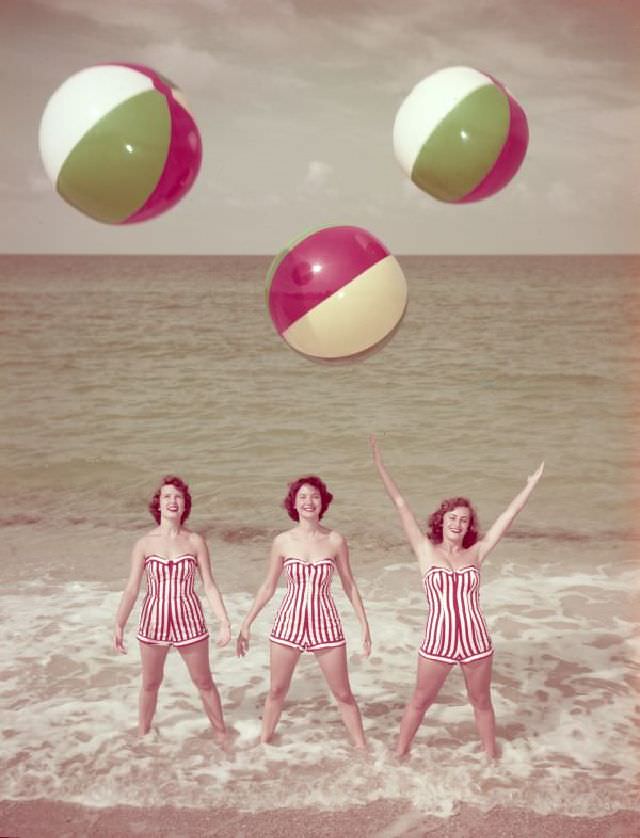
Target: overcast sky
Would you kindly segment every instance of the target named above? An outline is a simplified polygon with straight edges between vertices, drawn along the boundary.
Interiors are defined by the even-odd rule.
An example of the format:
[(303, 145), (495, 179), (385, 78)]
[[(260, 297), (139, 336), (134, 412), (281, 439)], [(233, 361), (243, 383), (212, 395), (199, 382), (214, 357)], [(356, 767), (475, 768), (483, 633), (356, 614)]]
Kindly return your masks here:
[[(477, 253), (638, 252), (640, 224), (640, 0), (40, 0), (0, 0), (2, 130), (0, 134), (0, 252), (191, 253), (274, 253), (303, 230), (321, 224), (355, 224), (368, 228), (397, 253)], [(64, 204), (45, 177), (37, 147), (38, 124), (48, 97), (69, 75), (90, 64), (120, 60), (146, 64), (169, 76), (182, 88), (203, 136), (204, 164), (191, 193), (161, 218), (126, 227), (103, 226)], [(463, 64), (485, 70), (505, 83), (527, 112), (531, 137), (528, 154), (517, 176), (503, 192), (470, 206), (448, 206), (419, 191), (402, 172), (394, 157), (391, 136), (396, 111), (415, 83), (439, 68)]]

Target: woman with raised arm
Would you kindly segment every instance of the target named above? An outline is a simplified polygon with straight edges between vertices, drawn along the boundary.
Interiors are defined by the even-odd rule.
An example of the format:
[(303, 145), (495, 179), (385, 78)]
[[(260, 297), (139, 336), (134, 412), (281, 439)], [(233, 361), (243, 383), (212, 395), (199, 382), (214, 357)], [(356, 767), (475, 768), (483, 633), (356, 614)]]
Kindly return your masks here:
[(469, 500), (463, 497), (446, 498), (428, 519), (429, 529), (426, 536), (420, 529), (410, 508), (384, 465), (377, 439), (372, 434), (371, 443), (373, 458), (387, 493), (397, 508), (402, 525), (418, 561), (429, 608), (424, 637), (418, 651), (418, 667), (415, 691), (403, 714), (396, 751), (398, 757), (406, 755), (426, 711), (435, 700), (453, 665), (459, 663), (462, 669), (470, 702), (474, 709), (476, 726), (486, 754), (491, 758), (496, 758), (495, 721), (490, 692), (493, 648), (479, 604), (480, 567), (486, 557), (504, 535), (516, 516), (523, 508), (543, 472), (544, 463), (528, 478), (525, 488), (516, 496), (483, 537), (479, 539), (477, 515)]
[(362, 627), (363, 653), (368, 656), (371, 650), (370, 634), (364, 607), (350, 567), (347, 541), (341, 534), (324, 526), (320, 522), (333, 497), (322, 480), (315, 476), (305, 476), (291, 483), (283, 505), (296, 526), (277, 535), (272, 544), (267, 575), (249, 612), (242, 623), (237, 641), (237, 656), (244, 656), (249, 649), (251, 625), (258, 614), (274, 595), (278, 580), (284, 569), (287, 574), (287, 589), (276, 616), (270, 636), (270, 687), (263, 712), (261, 742), (268, 743), (273, 737), (290, 684), (294, 669), (303, 651), (314, 653), (324, 677), (336, 700), (344, 723), (355, 748), (367, 749), (359, 709), (351, 690), (347, 668), (346, 641), (337, 609), (330, 588), (333, 571), (337, 571), (346, 594)]
[(162, 681), (165, 660), (171, 645), (176, 646), (186, 664), (192, 680), (199, 691), (205, 711), (213, 728), (215, 740), (220, 744), (225, 744), (226, 731), (219, 694), (212, 678), (209, 661), (209, 635), (200, 600), (194, 589), (196, 571), (201, 576), (208, 601), (220, 623), (217, 647), (225, 646), (230, 640), (230, 626), (222, 597), (212, 575), (209, 553), (205, 538), (183, 526), (191, 511), (191, 497), (188, 485), (176, 476), (165, 476), (149, 503), (149, 510), (158, 525), (138, 540), (132, 549), (130, 574), (117, 614), (113, 643), (116, 651), (125, 654), (124, 629), (139, 592), (142, 577), (146, 572), (147, 592), (142, 607), (138, 635), (142, 666), (142, 683), (139, 702), (139, 733), (143, 735), (149, 732), (156, 707), (158, 691)]

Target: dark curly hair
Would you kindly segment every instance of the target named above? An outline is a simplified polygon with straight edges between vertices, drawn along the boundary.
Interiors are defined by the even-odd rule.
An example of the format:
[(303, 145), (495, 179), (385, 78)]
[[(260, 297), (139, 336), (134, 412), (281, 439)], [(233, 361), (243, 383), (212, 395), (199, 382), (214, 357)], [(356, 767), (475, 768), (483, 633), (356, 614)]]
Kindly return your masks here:
[(183, 524), (189, 516), (191, 510), (192, 502), (189, 486), (177, 476), (167, 475), (162, 480), (158, 488), (149, 502), (148, 509), (158, 525), (161, 519), (160, 510), (160, 497), (162, 489), (165, 485), (174, 485), (183, 495), (185, 506), (182, 514), (180, 523)]
[(292, 520), (299, 521), (299, 514), (295, 508), (295, 503), (297, 495), (301, 487), (305, 484), (311, 485), (318, 490), (321, 500), (321, 509), (319, 517), (321, 519), (328, 508), (334, 496), (329, 492), (324, 482), (317, 476), (310, 475), (299, 478), (289, 484), (289, 489), (287, 495), (283, 501), (283, 505)]
[(427, 536), (430, 541), (434, 544), (440, 544), (443, 540), (443, 520), (446, 513), (458, 507), (464, 507), (469, 510), (470, 518), (468, 528), (464, 536), (462, 544), (463, 548), (469, 547), (476, 543), (479, 537), (479, 523), (477, 513), (475, 509), (467, 498), (463, 497), (452, 497), (442, 501), (439, 507), (429, 516)]

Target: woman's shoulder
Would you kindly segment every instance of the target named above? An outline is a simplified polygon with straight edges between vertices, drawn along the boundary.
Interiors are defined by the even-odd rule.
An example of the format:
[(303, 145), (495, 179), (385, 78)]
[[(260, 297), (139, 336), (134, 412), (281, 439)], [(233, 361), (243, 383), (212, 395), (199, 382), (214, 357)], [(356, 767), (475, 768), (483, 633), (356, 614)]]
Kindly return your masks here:
[(296, 527), (293, 527), (279, 532), (274, 536), (273, 543), (276, 544), (281, 544), (285, 543), (294, 538)]
[(159, 526), (147, 531), (139, 537), (135, 544), (135, 548), (144, 548), (148, 545), (153, 545), (158, 539), (160, 535)]
[(347, 540), (345, 536), (335, 529), (325, 528), (327, 537), (330, 545), (335, 548), (338, 549), (342, 547), (347, 544)]

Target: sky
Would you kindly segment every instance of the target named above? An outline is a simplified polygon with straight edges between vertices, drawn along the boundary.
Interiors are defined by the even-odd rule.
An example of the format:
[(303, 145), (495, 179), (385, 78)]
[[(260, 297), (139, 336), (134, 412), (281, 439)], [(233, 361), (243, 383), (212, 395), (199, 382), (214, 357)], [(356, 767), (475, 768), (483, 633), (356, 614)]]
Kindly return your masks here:
[[(0, 139), (0, 253), (273, 254), (310, 227), (351, 223), (368, 229), (397, 254), (638, 253), (640, 214), (640, 4), (635, 0), (213, 0), (4, 0), (0, 1), (0, 94), (4, 119)], [(143, 63), (171, 78), (183, 91), (203, 138), (204, 162), (193, 188), (174, 209), (151, 221), (121, 227), (98, 223), (65, 204), (48, 181), (38, 151), (38, 126), (48, 98), (65, 79), (86, 66), (111, 61)], [(505, 84), (527, 113), (531, 141), (520, 171), (504, 190), (483, 201), (463, 206), (443, 204), (415, 187), (396, 162), (392, 142), (393, 121), (402, 102), (417, 82), (439, 69), (460, 64), (485, 70)]]

